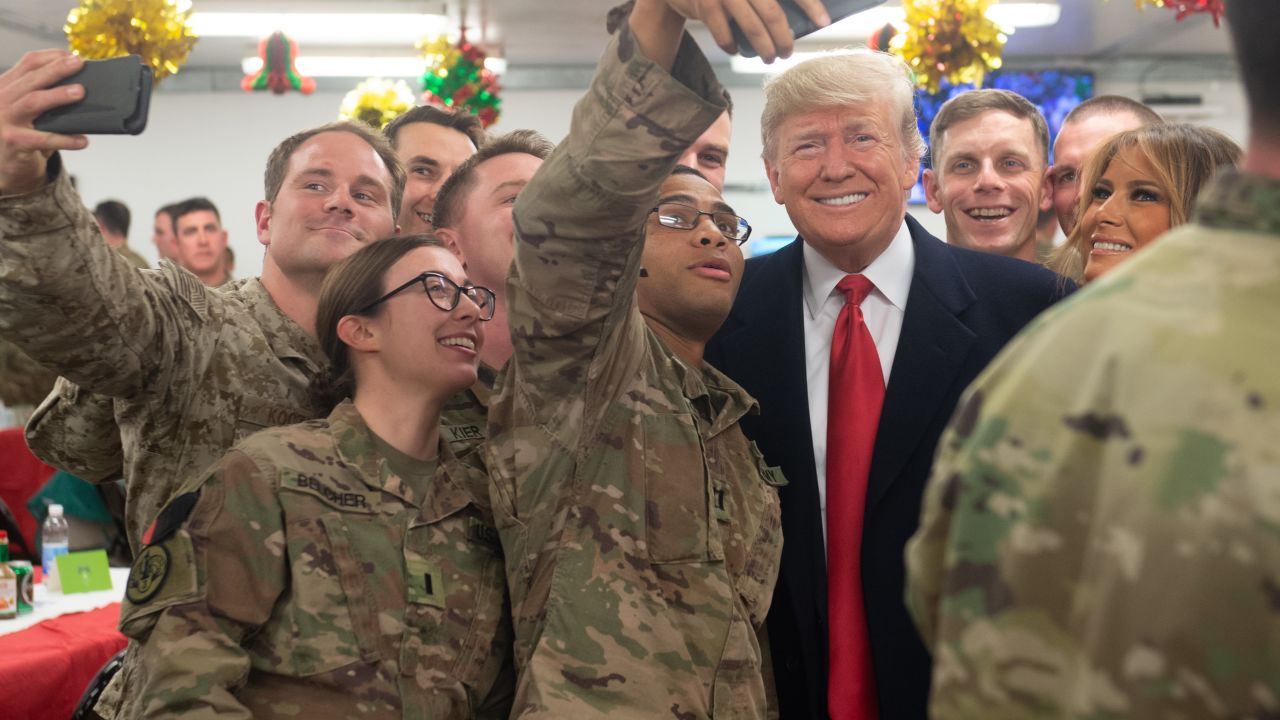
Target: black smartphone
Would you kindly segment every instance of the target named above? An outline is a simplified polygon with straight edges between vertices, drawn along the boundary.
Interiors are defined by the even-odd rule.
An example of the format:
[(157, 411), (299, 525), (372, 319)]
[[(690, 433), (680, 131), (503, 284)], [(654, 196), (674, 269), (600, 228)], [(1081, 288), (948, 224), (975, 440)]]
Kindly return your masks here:
[(110, 59), (86, 61), (80, 71), (58, 82), (53, 87), (75, 84), (81, 84), (86, 92), (79, 102), (47, 110), (35, 119), (34, 126), (38, 130), (63, 134), (139, 134), (146, 128), (153, 75), (152, 70), (135, 54)]
[[(821, 29), (811, 21), (802, 8), (793, 0), (777, 0), (785, 14), (794, 36), (798, 39)], [(823, 0), (823, 4), (833, 23), (857, 13), (882, 4), (884, 0)], [(731, 30), (738, 46), (738, 53), (745, 57), (757, 57), (758, 53), (751, 45), (745, 34), (736, 22), (730, 22)]]

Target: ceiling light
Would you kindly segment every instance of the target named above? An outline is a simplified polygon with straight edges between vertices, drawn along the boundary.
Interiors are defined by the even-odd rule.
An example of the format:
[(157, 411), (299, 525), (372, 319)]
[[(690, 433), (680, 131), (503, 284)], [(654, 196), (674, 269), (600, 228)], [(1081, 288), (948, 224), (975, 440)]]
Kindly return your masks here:
[[(426, 61), (418, 56), (407, 57), (385, 56), (363, 57), (337, 56), (312, 56), (302, 55), (295, 60), (296, 69), (302, 76), (317, 77), (361, 77), (420, 78), (426, 67)], [(248, 75), (255, 74), (261, 70), (264, 61), (259, 57), (247, 57), (242, 60), (242, 71)], [(495, 74), (502, 75), (506, 70), (507, 64), (504, 58), (488, 57), (485, 61), (485, 67)]]
[(397, 13), (268, 13), (246, 12), (194, 12), (190, 21), (194, 31), (199, 37), (238, 37), (263, 38), (277, 31), (283, 31), (292, 39), (303, 45), (310, 43), (333, 45), (353, 44), (398, 45), (412, 45), (426, 37), (448, 32), (451, 28), (446, 18), (442, 15)]
[[(803, 38), (802, 41), (834, 42), (866, 39), (888, 24), (895, 24), (901, 31), (905, 26), (905, 12), (899, 3), (892, 5), (881, 5), (850, 16)], [(1061, 9), (1056, 0), (1006, 0), (992, 4), (987, 12), (987, 17), (1000, 25), (1012, 29), (1053, 25), (1059, 21)]]
[[(900, 31), (905, 29), (905, 13), (900, 6), (881, 5), (855, 14), (799, 40), (806, 45), (847, 45), (855, 42), (859, 44), (888, 24), (894, 24)], [(1057, 23), (1061, 9), (1056, 1), (1006, 1), (993, 4), (986, 13), (990, 19), (1007, 28), (1048, 26)], [(734, 72), (744, 74), (777, 74), (802, 61), (829, 53), (819, 52), (796, 52), (789, 58), (766, 64), (758, 58), (731, 57), (731, 66)]]

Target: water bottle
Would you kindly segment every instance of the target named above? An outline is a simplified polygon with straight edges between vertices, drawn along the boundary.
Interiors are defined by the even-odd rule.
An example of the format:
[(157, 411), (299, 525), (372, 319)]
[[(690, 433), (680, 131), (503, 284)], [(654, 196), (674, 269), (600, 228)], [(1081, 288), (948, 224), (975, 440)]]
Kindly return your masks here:
[(68, 525), (63, 515), (63, 506), (59, 504), (51, 504), (48, 509), (48, 516), (43, 524), (42, 535), (42, 565), (46, 589), (51, 592), (60, 592), (60, 585), (57, 575), (56, 557), (68, 553), (69, 547), (68, 543), (69, 535)]

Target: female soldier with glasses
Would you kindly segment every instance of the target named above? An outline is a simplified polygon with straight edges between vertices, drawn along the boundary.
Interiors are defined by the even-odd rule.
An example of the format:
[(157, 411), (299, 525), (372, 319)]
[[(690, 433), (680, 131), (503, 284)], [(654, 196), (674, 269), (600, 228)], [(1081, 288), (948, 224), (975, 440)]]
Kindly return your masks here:
[(145, 681), (141, 701), (150, 716), (359, 717), (506, 718), (512, 698), (511, 633), (502, 555), (493, 525), (483, 468), (458, 460), (440, 438), (440, 410), (449, 397), (475, 382), (484, 321), (493, 318), (494, 294), (467, 282), (458, 259), (431, 236), (411, 236), (374, 242), (333, 269), (323, 283), (316, 324), (320, 343), (332, 365), (333, 387), (343, 400), (326, 419), (263, 431), (238, 444), (198, 482), (190, 483), (161, 513), (131, 574), (121, 621), (124, 632), (142, 643)]

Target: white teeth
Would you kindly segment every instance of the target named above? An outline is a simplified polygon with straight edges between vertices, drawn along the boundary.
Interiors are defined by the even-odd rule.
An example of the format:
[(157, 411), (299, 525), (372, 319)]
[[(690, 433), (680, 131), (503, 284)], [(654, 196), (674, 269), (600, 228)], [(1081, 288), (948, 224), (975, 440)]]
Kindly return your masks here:
[(817, 201), (822, 204), (832, 206), (842, 206), (854, 204), (866, 199), (867, 193), (856, 193), (835, 198), (819, 198)]
[(433, 223), (432, 215), (425, 213), (418, 212), (416, 213), (421, 220), (425, 223), (429, 225)]
[(475, 350), (475, 342), (471, 338), (461, 337), (452, 337), (439, 340), (440, 344), (447, 346), (457, 346), (466, 348), (471, 350)]
[(1010, 210), (1006, 208), (975, 208), (967, 212), (971, 217), (980, 218), (998, 218), (1005, 217), (1011, 214)]
[(1127, 252), (1131, 251), (1131, 248), (1125, 245), (1117, 243), (1099, 241), (1095, 241), (1092, 245), (1092, 249), (1114, 252)]

